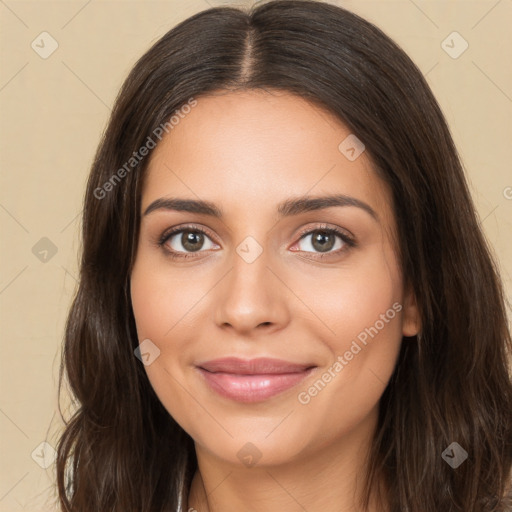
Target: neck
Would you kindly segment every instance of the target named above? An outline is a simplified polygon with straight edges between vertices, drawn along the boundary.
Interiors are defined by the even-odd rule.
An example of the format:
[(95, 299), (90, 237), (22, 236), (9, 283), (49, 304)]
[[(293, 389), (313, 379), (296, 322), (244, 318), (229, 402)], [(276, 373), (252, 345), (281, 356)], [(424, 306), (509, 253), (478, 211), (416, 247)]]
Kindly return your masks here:
[[(222, 460), (205, 451), (196, 444), (196, 453), (198, 461), (198, 470), (194, 476), (190, 490), (187, 512), (224, 512), (228, 510), (243, 510), (249, 512), (275, 512), (283, 510), (317, 512), (361, 512), (360, 501), (367, 465), (367, 456), (374, 429), (376, 418), (372, 417), (366, 426), (359, 424), (357, 429), (334, 442), (327, 444), (311, 452), (300, 454), (282, 464), (276, 465), (257, 465), (250, 468)], [(377, 491), (370, 498), (368, 512), (385, 512), (389, 507), (377, 500)], [(383, 482), (378, 482), (385, 500), (386, 498)]]

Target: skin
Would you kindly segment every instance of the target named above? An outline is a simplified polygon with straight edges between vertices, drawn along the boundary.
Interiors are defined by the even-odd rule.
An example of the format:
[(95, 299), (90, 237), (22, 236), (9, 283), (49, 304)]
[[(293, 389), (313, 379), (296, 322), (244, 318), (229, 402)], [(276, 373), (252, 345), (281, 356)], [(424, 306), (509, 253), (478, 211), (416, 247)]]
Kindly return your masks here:
[[(131, 294), (139, 341), (149, 338), (161, 354), (145, 368), (150, 382), (163, 405), (195, 442), (199, 470), (193, 481), (186, 510), (218, 512), (226, 510), (336, 512), (356, 511), (367, 453), (376, 425), (379, 400), (394, 369), (403, 336), (414, 336), (420, 329), (418, 309), (413, 294), (405, 289), (396, 254), (396, 227), (389, 190), (374, 171), (366, 151), (351, 162), (337, 147), (352, 132), (332, 114), (295, 95), (273, 91), (218, 92), (197, 98), (198, 104), (161, 141), (151, 155), (141, 199), (141, 212), (162, 196), (213, 201), (223, 212), (222, 220), (205, 214), (159, 209), (142, 216), (136, 259), (131, 276)], [(270, 357), (317, 365), (313, 373), (297, 386), (262, 402), (245, 404), (222, 397), (206, 386), (194, 365), (198, 362), (233, 355), (243, 358)], [(396, 303), (402, 307), (355, 356), (305, 405), (297, 398), (325, 373), (365, 328), (372, 326)], [(291, 198), (331, 195), (345, 194), (365, 202), (376, 212), (378, 219), (356, 206), (336, 206), (279, 218), (276, 205)], [(181, 232), (160, 247), (156, 240), (170, 227), (193, 224), (209, 231), (194, 253), (181, 245)], [(318, 230), (326, 226), (339, 228), (355, 238), (357, 245), (351, 248), (334, 234), (328, 239), (336, 242), (323, 259), (311, 233), (301, 238), (301, 229)], [(250, 235), (262, 249), (261, 255), (249, 264), (235, 250)], [(247, 467), (236, 454), (250, 441), (261, 455), (255, 466)], [(171, 259), (164, 249), (190, 255), (190, 259)], [(385, 510), (385, 503), (378, 505), (372, 496), (370, 511)]]

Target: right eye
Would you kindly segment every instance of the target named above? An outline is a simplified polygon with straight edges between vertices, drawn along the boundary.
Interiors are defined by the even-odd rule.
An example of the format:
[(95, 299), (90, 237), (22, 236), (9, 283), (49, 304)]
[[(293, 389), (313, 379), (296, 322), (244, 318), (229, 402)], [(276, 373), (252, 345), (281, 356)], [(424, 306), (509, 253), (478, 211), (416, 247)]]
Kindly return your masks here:
[(206, 249), (213, 249), (216, 245), (211, 240), (206, 231), (198, 226), (186, 226), (184, 227), (178, 227), (164, 233), (160, 239), (159, 244), (171, 257), (180, 258), (189, 258), (195, 253), (202, 251), (206, 242)]

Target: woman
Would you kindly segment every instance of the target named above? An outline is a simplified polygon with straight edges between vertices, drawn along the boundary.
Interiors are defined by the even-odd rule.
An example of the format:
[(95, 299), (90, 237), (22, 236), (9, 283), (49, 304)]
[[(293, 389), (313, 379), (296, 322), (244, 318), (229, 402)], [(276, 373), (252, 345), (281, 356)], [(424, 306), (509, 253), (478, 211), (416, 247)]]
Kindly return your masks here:
[(80, 285), (68, 318), (62, 365), (79, 406), (59, 441), (57, 475), (61, 510), (86, 511), (296, 511), (506, 511), (511, 479), (512, 387), (507, 360), (511, 347), (502, 288), (495, 264), (481, 232), (460, 163), (443, 115), (419, 70), (393, 42), (373, 25), (337, 6), (307, 1), (274, 1), (247, 11), (231, 8), (212, 8), (185, 20), (162, 37), (137, 63), (122, 88), (90, 174), (85, 200)]

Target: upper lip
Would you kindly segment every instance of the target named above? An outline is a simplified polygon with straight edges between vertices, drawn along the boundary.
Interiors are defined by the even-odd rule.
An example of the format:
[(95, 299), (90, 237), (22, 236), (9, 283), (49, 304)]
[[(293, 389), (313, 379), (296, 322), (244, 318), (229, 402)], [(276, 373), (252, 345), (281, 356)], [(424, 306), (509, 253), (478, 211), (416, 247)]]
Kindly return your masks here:
[(198, 367), (213, 373), (220, 372), (234, 374), (256, 375), (257, 374), (278, 374), (302, 372), (315, 366), (311, 364), (301, 364), (273, 358), (258, 358), (247, 360), (234, 357), (227, 357), (208, 361), (198, 364)]

